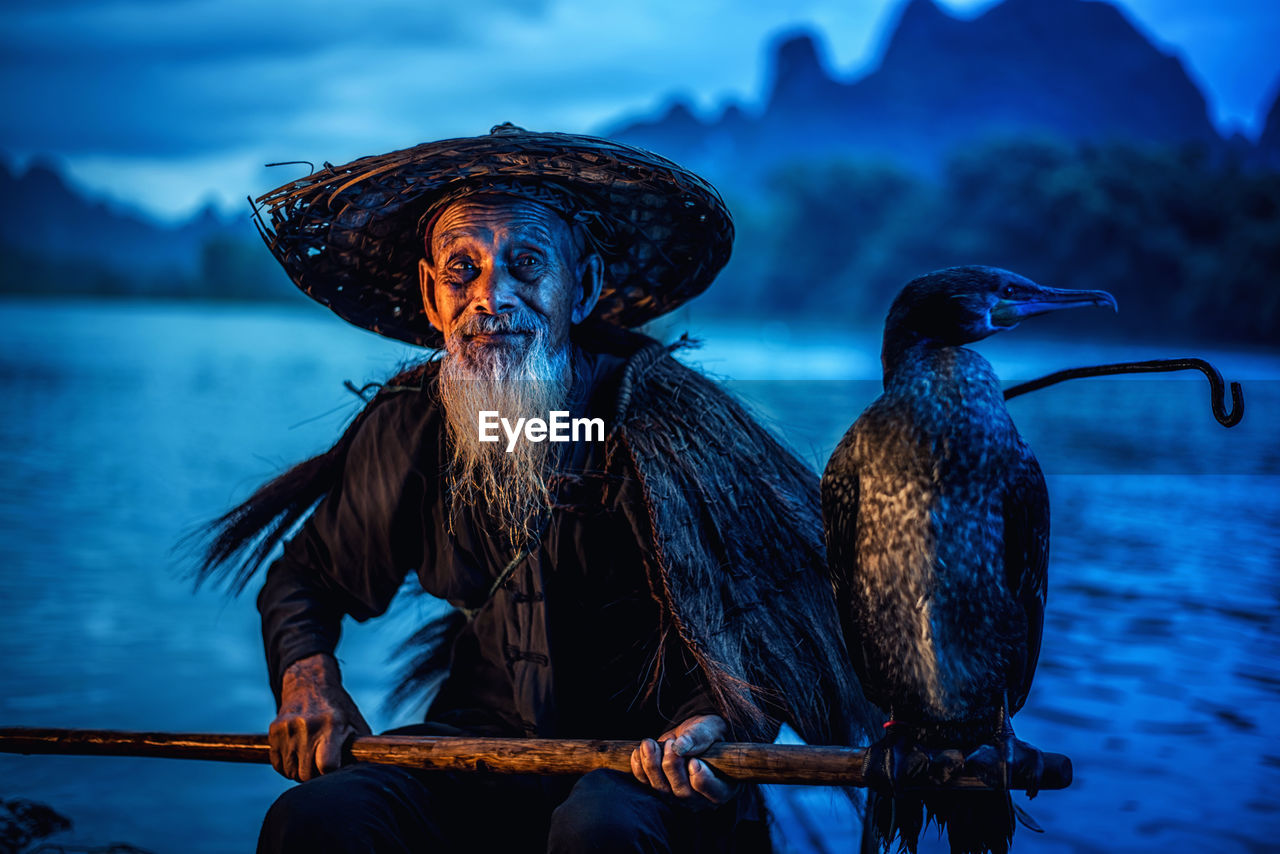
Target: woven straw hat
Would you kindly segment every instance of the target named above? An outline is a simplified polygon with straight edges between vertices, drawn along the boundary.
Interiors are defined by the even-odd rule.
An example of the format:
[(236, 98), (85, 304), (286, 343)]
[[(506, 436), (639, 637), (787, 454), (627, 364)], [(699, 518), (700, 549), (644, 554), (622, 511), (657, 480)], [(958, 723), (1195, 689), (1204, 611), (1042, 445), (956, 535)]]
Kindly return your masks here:
[(729, 258), (733, 236), (732, 218), (716, 190), (702, 178), (651, 152), (596, 137), (532, 132), (504, 123), (485, 136), (437, 141), (336, 167), (326, 164), (321, 171), (273, 190), (255, 200), (255, 220), (268, 247), (299, 288), (349, 322), (385, 336), (428, 347), (442, 347), (442, 337), (428, 324), (421, 302), (416, 262), (423, 256), (422, 221), (425, 212), (441, 203), (475, 193), (502, 193), (533, 199), (586, 226), (591, 244), (601, 253), (606, 272), (603, 292), (591, 318), (631, 328), (662, 315), (705, 290)]

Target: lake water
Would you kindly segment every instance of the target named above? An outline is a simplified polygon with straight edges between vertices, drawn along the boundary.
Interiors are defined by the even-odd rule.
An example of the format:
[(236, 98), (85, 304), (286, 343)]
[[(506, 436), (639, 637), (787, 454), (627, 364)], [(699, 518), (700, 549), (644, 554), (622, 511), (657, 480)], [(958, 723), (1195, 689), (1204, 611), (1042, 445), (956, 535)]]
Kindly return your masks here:
[[(235, 599), (214, 590), (191, 591), (191, 554), (175, 547), (181, 538), (287, 465), (327, 447), (359, 406), (341, 382), (383, 379), (414, 351), (351, 328), (315, 308), (4, 301), (0, 311), (0, 725), (232, 732), (263, 731), (273, 714), (251, 594)], [(1048, 833), (1018, 832), (1015, 849), (1022, 852), (1270, 851), (1280, 831), (1280, 493), (1280, 355), (1041, 341), (1020, 330), (979, 346), (1005, 378), (1018, 381), (1067, 366), (1125, 359), (1203, 354), (1245, 386), (1249, 412), (1240, 427), (1225, 431), (1209, 415), (1206, 384), (1198, 374), (1158, 379), (1117, 378), (1074, 382), (1010, 402), (1010, 410), (1047, 472), (1053, 508), (1053, 555), (1044, 649), (1034, 690), (1015, 723), (1023, 739), (1074, 758), (1076, 784), (1027, 805)], [(287, 783), (265, 767), (139, 759), (0, 756), (0, 798), (24, 797), (47, 803), (75, 820), (61, 844), (101, 845), (120, 840), (160, 853), (252, 851), (261, 814)], [(755, 327), (693, 326), (706, 346), (685, 356), (725, 379), (808, 460), (819, 468), (841, 433), (878, 391), (877, 333), (795, 329), (773, 322)], [(376, 729), (414, 720), (381, 708), (393, 669), (387, 654), (431, 605), (405, 596), (387, 618), (349, 630), (340, 651), (350, 688)], [(779, 847), (794, 852), (855, 850), (856, 819), (827, 789), (779, 788), (769, 793), (779, 820)]]

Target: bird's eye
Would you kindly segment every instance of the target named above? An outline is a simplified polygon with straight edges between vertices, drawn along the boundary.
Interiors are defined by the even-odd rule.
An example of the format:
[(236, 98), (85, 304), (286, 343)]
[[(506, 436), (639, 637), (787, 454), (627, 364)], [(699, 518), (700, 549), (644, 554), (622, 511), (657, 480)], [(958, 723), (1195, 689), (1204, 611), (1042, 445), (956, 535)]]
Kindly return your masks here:
[(1010, 284), (1006, 284), (1001, 288), (1000, 295), (1003, 297), (1010, 297), (1014, 296), (1015, 290), (1014, 286)]

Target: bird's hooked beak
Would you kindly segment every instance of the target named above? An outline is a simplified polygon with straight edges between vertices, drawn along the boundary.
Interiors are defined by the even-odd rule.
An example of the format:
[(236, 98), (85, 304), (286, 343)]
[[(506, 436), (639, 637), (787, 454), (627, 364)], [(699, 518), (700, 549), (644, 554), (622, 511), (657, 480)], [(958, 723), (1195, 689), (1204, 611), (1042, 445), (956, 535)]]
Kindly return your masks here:
[(1006, 328), (1015, 326), (1025, 318), (1065, 309), (1093, 306), (1109, 306), (1118, 312), (1118, 308), (1115, 298), (1104, 290), (1077, 290), (1053, 288), (1027, 283), (1010, 288), (1012, 293), (1002, 294), (990, 312), (990, 321), (993, 327)]

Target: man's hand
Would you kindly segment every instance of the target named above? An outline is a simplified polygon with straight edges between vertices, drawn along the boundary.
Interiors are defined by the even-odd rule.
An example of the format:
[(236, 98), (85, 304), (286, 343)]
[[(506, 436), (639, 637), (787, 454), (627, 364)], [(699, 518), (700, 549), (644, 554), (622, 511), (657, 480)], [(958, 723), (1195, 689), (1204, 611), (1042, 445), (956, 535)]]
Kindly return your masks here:
[(286, 670), (283, 680), (280, 711), (268, 730), (271, 765), (281, 774), (291, 779), (305, 781), (341, 767), (342, 749), (347, 739), (356, 734), (370, 734), (370, 728), (343, 686), (336, 661), (330, 655), (318, 654), (297, 661)]
[(738, 793), (741, 784), (730, 784), (716, 776), (704, 762), (695, 758), (713, 744), (724, 740), (729, 730), (725, 720), (717, 715), (704, 715), (691, 718), (659, 736), (658, 740), (646, 739), (632, 752), (631, 765), (635, 778), (661, 792), (673, 795), (692, 807), (724, 804)]

